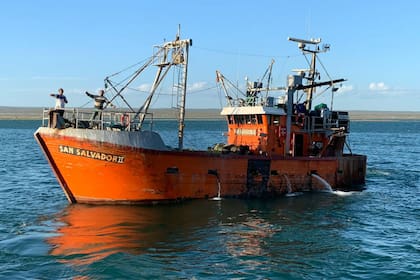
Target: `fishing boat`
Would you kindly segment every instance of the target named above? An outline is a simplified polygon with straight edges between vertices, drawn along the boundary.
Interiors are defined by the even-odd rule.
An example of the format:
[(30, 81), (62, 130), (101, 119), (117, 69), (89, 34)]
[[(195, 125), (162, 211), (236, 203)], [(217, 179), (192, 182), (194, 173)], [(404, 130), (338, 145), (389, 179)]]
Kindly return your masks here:
[[(293, 38), (288, 39), (296, 43), (303, 54), (310, 57), (309, 69), (301, 69), (288, 76), (286, 87), (271, 88), (270, 82), (248, 82), (244, 94), (231, 94), (229, 86), (230, 82), (218, 70), (216, 74), (219, 86), (225, 92), (227, 104), (221, 111), (227, 122), (226, 143), (214, 145), (206, 150), (184, 149), (185, 106), (189, 53), (192, 39), (181, 39), (178, 33), (175, 39), (155, 47), (153, 54), (124, 84), (116, 83), (109, 77), (105, 78), (106, 94), (113, 93), (112, 101), (119, 98), (127, 105), (122, 108), (101, 110), (98, 120), (92, 120), (93, 111), (85, 108), (65, 109), (64, 115), (54, 110), (44, 110), (43, 124), (34, 135), (51, 168), (70, 203), (103, 203), (122, 204), (155, 203), (188, 199), (221, 198), (227, 197), (262, 198), (307, 191), (361, 189), (365, 181), (367, 156), (352, 153), (346, 140), (350, 130), (349, 112), (331, 110), (324, 104), (316, 106), (312, 104), (315, 91), (318, 87), (330, 87), (333, 93), (344, 79), (331, 80), (319, 82), (319, 74), (316, 68), (318, 55), (328, 50), (329, 46), (319, 47), (321, 40), (305, 40)], [(154, 95), (171, 68), (176, 70), (177, 77), (174, 87), (177, 95), (178, 127), (178, 147), (169, 147), (149, 123), (154, 119), (150, 109)], [(149, 93), (143, 104), (137, 109), (131, 106), (124, 97), (124, 92), (146, 69), (154, 65), (157, 70)], [(276, 91), (281, 92), (279, 97), (270, 96)], [(267, 75), (271, 76), (272, 63)], [(302, 95), (306, 102), (300, 103)]]

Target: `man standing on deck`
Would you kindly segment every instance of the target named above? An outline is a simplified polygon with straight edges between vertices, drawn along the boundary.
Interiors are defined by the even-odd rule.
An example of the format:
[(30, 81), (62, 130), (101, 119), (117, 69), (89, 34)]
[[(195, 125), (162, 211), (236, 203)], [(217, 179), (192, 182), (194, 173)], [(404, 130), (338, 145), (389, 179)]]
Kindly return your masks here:
[(58, 89), (58, 94), (51, 93), (50, 96), (55, 97), (56, 99), (56, 103), (55, 108), (56, 112), (57, 112), (62, 116), (64, 115), (64, 111), (65, 105), (66, 104), (68, 103), (67, 99), (64, 95), (64, 90), (61, 88)]
[(100, 120), (102, 116), (102, 111), (104, 108), (104, 104), (106, 104), (105, 108), (109, 103), (111, 107), (115, 108), (115, 107), (104, 95), (105, 91), (102, 89), (101, 88), (98, 92), (98, 95), (91, 94), (88, 92), (87, 91), (85, 92), (87, 96), (88, 96), (94, 100), (94, 108), (96, 109), (91, 119), (91, 121), (95, 120), (98, 115)]

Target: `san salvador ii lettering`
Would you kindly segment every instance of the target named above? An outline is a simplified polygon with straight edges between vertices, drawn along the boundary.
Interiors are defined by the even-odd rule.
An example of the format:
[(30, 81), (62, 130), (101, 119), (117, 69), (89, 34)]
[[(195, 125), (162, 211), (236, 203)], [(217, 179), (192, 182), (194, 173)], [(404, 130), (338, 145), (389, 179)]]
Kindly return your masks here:
[(78, 148), (68, 146), (60, 145), (59, 148), (59, 152), (72, 155), (84, 157), (98, 160), (121, 164), (125, 162), (124, 161), (125, 157), (120, 155), (116, 155), (105, 153), (94, 151)]

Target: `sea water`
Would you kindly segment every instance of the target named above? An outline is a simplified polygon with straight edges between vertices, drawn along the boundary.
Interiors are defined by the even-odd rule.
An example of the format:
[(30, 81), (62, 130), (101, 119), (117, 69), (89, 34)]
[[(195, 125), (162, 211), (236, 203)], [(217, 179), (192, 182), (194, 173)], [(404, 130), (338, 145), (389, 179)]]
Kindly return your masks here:
[[(347, 193), (310, 193), (267, 200), (243, 200), (235, 199), (186, 201), (182, 203), (150, 206), (94, 206), (68, 203), (44, 157), (32, 136), (40, 122), (35, 121), (0, 121), (0, 279), (243, 279), (420, 279), (420, 163), (420, 121), (382, 122), (353, 122), (349, 141), (353, 153), (367, 154), (368, 159), (366, 191)], [(205, 149), (215, 143), (223, 142), (226, 125), (223, 121), (190, 121), (186, 125), (185, 147)], [(158, 121), (153, 125), (156, 130), (163, 129), (163, 138), (168, 145), (177, 146), (176, 124), (169, 121)]]

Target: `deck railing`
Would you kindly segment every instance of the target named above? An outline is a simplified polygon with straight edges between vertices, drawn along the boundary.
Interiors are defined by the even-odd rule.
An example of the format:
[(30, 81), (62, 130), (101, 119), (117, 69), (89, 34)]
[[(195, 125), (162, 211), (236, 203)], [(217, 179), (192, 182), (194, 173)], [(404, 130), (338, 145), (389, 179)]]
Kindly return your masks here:
[[(139, 118), (135, 112), (122, 110), (108, 110), (110, 109), (103, 110), (87, 109), (67, 108), (63, 110), (59, 110), (48, 108), (44, 108), (43, 113), (42, 126), (62, 129), (71, 127), (81, 129), (113, 130), (124, 131), (136, 131), (140, 129), (140, 125)], [(143, 128), (146, 126), (152, 130), (153, 126), (153, 113), (147, 113)]]
[(321, 116), (301, 115), (293, 115), (292, 119), (296, 124), (301, 125), (302, 129), (306, 131), (312, 132), (328, 130), (337, 130), (339, 129), (347, 133), (350, 129), (350, 123), (348, 115), (348, 112), (331, 111), (328, 115)]

